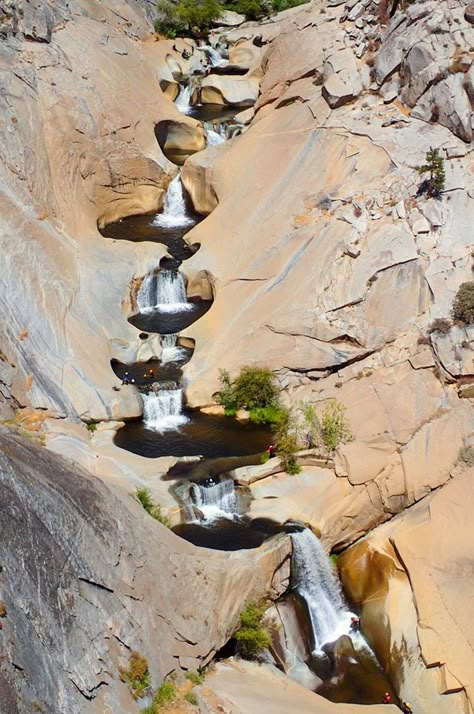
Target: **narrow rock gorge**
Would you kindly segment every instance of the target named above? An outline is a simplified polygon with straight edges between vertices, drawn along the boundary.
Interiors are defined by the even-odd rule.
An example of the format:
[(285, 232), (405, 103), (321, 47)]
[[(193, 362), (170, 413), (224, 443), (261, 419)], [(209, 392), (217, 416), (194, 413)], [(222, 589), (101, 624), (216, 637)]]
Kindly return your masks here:
[(256, 3), (190, 0), (60, 0), (42, 3), (0, 0), (0, 234), (3, 268), (0, 280), (0, 714), (268, 713), (474, 714), (473, 588), (474, 376), (474, 7), (463, 0), (323, 0)]

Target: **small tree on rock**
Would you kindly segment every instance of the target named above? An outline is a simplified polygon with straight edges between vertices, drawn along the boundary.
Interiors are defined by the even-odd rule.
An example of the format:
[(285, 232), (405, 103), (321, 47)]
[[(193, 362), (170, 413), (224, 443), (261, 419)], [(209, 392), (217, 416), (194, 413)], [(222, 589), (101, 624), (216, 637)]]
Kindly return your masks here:
[(425, 164), (418, 168), (418, 173), (422, 175), (429, 173), (428, 178), (424, 180), (419, 192), (426, 193), (428, 197), (436, 197), (440, 196), (445, 187), (445, 176), (444, 161), (438, 149), (430, 148), (425, 157)]
[(474, 281), (469, 281), (461, 284), (455, 297), (452, 309), (452, 316), (454, 320), (463, 322), (469, 325), (474, 323)]

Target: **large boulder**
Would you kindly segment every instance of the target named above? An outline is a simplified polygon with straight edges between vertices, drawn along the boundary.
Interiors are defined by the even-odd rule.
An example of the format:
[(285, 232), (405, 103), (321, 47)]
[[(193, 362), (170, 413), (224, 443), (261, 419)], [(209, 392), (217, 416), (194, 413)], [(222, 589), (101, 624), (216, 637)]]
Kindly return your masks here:
[(433, 100), (438, 112), (438, 121), (443, 125), (450, 129), (453, 133), (468, 144), (472, 140), (471, 109), (469, 99), (464, 88), (464, 75), (462, 72), (451, 75), (434, 86), (432, 92)]
[(231, 75), (217, 75), (211, 74), (203, 79), (201, 83), (201, 102), (211, 104), (225, 104), (244, 107), (250, 106), (256, 101), (258, 94), (259, 80), (256, 76), (251, 77)]
[(362, 629), (369, 638), (379, 658), (403, 700), (411, 702), (415, 711), (435, 711), (441, 714), (458, 714), (474, 711), (474, 636), (471, 612), (471, 564), (474, 558), (472, 512), (473, 505), (472, 480), (474, 473), (472, 469), (460, 470), (450, 483), (389, 523), (379, 527), (337, 559), (346, 592), (362, 609)]

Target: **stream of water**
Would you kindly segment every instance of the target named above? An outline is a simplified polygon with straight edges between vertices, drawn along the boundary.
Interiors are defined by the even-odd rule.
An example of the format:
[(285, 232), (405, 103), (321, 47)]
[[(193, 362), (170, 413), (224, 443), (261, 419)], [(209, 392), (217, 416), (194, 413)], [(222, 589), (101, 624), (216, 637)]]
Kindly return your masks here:
[(326, 643), (335, 641), (341, 636), (350, 632), (351, 618), (353, 614), (349, 610), (344, 600), (340, 583), (325, 551), (319, 540), (309, 529), (292, 534), (293, 548), (293, 558), (292, 577), (297, 591), (306, 602), (312, 627), (314, 639), (314, 649), (319, 652)]

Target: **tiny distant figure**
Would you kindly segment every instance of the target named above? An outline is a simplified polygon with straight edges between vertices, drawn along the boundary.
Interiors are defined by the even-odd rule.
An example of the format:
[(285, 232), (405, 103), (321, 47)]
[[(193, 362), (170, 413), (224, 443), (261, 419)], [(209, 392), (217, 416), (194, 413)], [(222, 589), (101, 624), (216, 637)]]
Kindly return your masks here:
[(129, 382), (131, 384), (135, 384), (135, 379), (133, 378), (131, 378)]
[(390, 704), (392, 700), (390, 693), (386, 692), (384, 695), (383, 702), (385, 704)]
[(268, 452), (269, 458), (272, 458), (276, 456), (276, 448), (274, 445), (270, 445), (268, 448)]
[(182, 57), (184, 60), (188, 60), (189, 59), (191, 55), (187, 49), (184, 49), (182, 52)]
[(353, 616), (352, 618), (351, 616), (350, 630), (354, 632), (355, 632), (359, 631), (360, 627), (360, 621), (359, 617), (355, 616)]
[(129, 372), (125, 372), (122, 378), (122, 385), (128, 385), (130, 382)]
[(153, 369), (149, 369), (148, 371), (148, 375), (150, 378), (154, 377), (154, 371)]
[(402, 705), (402, 710), (403, 714), (413, 714), (413, 709), (411, 704), (409, 703), (403, 702)]

